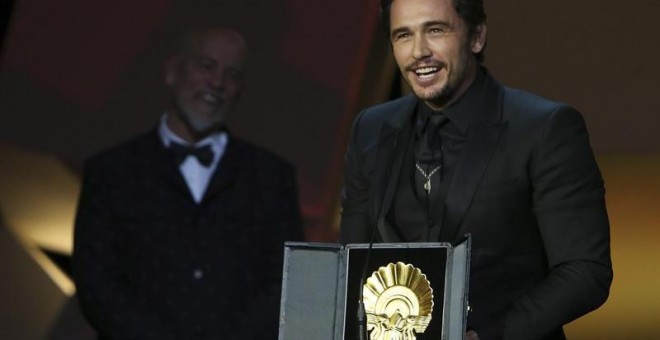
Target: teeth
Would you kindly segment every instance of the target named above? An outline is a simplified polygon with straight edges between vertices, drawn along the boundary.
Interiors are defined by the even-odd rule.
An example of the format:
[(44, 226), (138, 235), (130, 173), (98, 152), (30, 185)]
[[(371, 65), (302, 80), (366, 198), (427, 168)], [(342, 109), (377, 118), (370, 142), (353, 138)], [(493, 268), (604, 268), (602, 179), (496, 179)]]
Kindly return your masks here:
[(206, 101), (214, 103), (218, 101), (218, 97), (216, 95), (209, 93), (204, 93), (202, 96), (202, 98)]
[(435, 72), (438, 70), (437, 67), (425, 67), (417, 69), (416, 68), (415, 72), (417, 75), (424, 76), (429, 75), (427, 74)]

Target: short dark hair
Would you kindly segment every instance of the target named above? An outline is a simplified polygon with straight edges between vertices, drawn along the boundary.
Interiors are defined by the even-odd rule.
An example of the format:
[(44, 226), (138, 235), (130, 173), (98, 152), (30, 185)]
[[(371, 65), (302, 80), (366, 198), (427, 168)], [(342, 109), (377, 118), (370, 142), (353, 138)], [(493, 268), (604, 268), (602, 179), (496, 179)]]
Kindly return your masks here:
[[(469, 36), (475, 34), (479, 25), (486, 22), (486, 14), (484, 9), (483, 0), (451, 0), (458, 15), (468, 26), (468, 32)], [(390, 12), (391, 6), (394, 0), (381, 0), (380, 13), (382, 22), (384, 26), (386, 36), (389, 38), (390, 26)], [(484, 54), (486, 45), (479, 53), (475, 54), (476, 59), (480, 63), (484, 62), (485, 56)]]

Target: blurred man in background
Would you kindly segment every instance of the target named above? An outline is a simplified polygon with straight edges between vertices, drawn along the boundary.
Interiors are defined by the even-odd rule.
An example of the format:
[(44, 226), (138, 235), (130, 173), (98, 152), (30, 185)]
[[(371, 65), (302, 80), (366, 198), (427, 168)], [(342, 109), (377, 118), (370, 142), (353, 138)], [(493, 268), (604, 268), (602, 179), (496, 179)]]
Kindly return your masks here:
[(102, 338), (115, 339), (273, 339), (277, 337), (283, 246), (285, 240), (300, 240), (302, 236), (294, 170), (289, 163), (270, 153), (235, 137), (226, 128), (226, 117), (234, 111), (242, 92), (247, 45), (239, 33), (216, 27), (189, 30), (182, 38), (178, 49), (164, 64), (164, 79), (172, 94), (170, 108), (162, 117), (156, 129), (91, 158), (86, 164), (75, 229), (73, 268), (82, 310)]

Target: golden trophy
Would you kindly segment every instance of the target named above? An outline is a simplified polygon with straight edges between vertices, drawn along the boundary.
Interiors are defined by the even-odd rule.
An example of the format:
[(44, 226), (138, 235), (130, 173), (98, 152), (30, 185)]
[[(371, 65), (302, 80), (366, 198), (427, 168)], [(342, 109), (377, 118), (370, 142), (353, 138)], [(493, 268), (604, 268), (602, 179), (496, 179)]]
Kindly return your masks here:
[(433, 298), (433, 292), (430, 283), (420, 269), (408, 264), (398, 262), (381, 267), (371, 275), (365, 284), (363, 290), (363, 298), (367, 319), (367, 329), (371, 340), (416, 340), (415, 334), (424, 333), (431, 320), (434, 303)]

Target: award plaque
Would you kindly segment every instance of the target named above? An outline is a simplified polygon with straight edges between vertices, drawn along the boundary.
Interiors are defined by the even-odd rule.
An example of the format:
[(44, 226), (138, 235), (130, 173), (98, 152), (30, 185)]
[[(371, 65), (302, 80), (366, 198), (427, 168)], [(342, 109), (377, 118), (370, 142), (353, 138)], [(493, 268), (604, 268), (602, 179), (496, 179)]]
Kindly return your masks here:
[(358, 305), (362, 298), (366, 315), (367, 338), (371, 340), (399, 339), (403, 340), (446, 339), (464, 339), (466, 325), (470, 246), (470, 240), (468, 235), (464, 241), (454, 245), (447, 243), (385, 243), (373, 244), (371, 248), (366, 244), (351, 244), (347, 245), (286, 242), (285, 249), (279, 335), (280, 340), (317, 339), (351, 340), (358, 338)]

